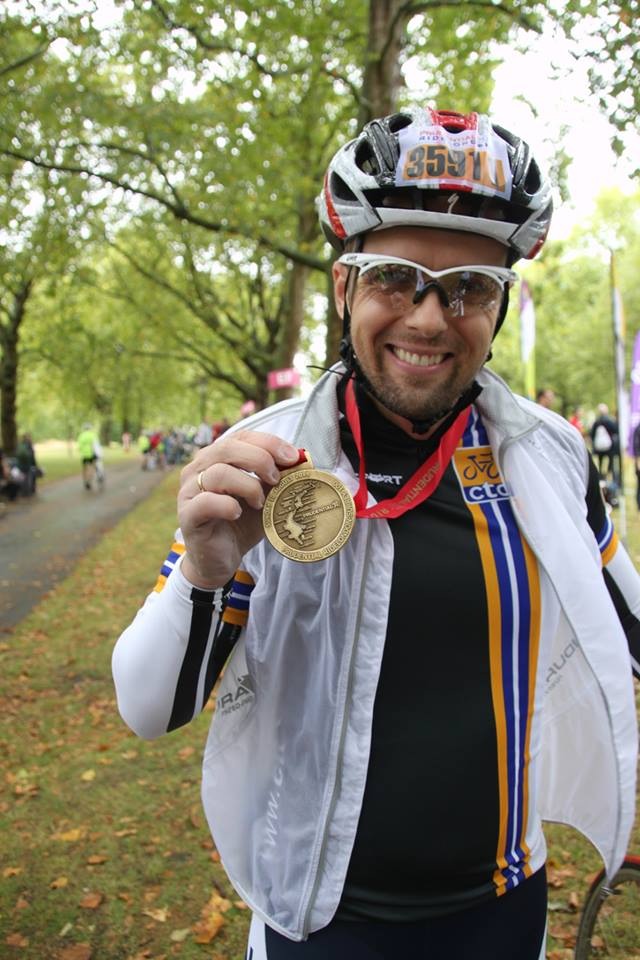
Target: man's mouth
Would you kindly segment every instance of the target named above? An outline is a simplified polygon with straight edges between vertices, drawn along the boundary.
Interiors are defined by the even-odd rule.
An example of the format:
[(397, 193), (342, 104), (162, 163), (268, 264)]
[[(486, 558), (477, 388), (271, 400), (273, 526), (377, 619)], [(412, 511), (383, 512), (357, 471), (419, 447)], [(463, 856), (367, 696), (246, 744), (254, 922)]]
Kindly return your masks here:
[(401, 361), (412, 365), (424, 367), (429, 367), (438, 365), (442, 363), (447, 355), (442, 353), (436, 354), (418, 354), (397, 346), (390, 346), (391, 352)]

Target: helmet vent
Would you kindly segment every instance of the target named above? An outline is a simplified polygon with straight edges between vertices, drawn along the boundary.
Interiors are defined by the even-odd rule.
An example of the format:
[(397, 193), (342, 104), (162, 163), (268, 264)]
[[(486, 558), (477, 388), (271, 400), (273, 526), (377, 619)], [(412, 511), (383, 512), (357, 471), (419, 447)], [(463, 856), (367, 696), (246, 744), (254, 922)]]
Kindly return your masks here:
[(412, 119), (409, 115), (401, 113), (392, 115), (388, 119), (388, 128), (391, 133), (396, 133), (400, 130), (408, 126), (412, 123)]
[(337, 173), (333, 172), (331, 175), (331, 180), (330, 189), (332, 196), (340, 200), (346, 201), (357, 202), (357, 197), (342, 178)]
[(380, 167), (376, 156), (369, 142), (365, 138), (358, 144), (355, 155), (355, 163), (357, 167), (367, 174), (374, 176), (380, 174)]

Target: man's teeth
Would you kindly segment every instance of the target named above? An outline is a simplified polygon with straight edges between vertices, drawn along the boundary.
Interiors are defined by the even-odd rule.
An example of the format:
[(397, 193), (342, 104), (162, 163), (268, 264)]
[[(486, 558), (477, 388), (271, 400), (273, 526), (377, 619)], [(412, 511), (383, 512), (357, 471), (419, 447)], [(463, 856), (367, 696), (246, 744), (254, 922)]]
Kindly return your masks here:
[(444, 355), (423, 355), (414, 353), (395, 346), (394, 351), (395, 355), (402, 361), (416, 365), (426, 367), (439, 364), (444, 360)]

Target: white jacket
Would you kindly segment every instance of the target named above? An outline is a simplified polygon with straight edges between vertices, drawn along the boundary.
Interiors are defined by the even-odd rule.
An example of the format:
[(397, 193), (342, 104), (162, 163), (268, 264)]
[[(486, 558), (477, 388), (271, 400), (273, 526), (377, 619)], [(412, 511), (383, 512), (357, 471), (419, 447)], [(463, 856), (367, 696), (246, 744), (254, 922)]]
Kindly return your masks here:
[[(204, 758), (202, 791), (205, 811), (230, 880), (255, 913), (286, 936), (299, 940), (330, 922), (340, 899), (358, 823), (368, 764), (373, 707), (385, 639), (393, 560), (393, 538), (386, 520), (358, 521), (350, 541), (337, 555), (321, 563), (301, 564), (281, 558), (264, 540), (245, 556), (243, 566), (255, 581), (248, 624), (224, 671)], [(542, 818), (574, 825), (595, 844), (612, 874), (623, 858), (634, 819), (637, 723), (627, 642), (603, 580), (599, 550), (586, 518), (587, 454), (579, 432), (553, 413), (514, 396), (499, 378), (485, 369), (478, 378), (484, 390), (476, 402), (502, 475), (510, 490), (516, 519), (544, 574), (543, 589), (554, 590), (561, 609), (557, 629), (538, 665), (536, 702), (541, 716), (539, 780), (532, 792)], [(120, 709), (125, 721), (142, 736), (156, 736), (166, 730), (171, 704), (157, 694), (180, 669), (191, 617), (190, 586), (177, 565), (162, 593), (153, 595), (115, 646), (114, 671)], [(321, 378), (308, 401), (287, 401), (242, 422), (242, 427), (268, 431), (309, 450), (315, 466), (336, 473), (353, 493), (358, 481), (340, 446), (334, 374)], [(608, 566), (636, 615), (640, 616), (640, 580), (621, 546)]]

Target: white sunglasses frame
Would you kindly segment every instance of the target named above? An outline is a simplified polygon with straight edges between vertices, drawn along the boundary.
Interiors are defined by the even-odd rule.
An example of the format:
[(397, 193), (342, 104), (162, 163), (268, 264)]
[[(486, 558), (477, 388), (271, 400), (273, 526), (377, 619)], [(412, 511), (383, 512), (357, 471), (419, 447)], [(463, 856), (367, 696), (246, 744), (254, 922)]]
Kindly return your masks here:
[(484, 274), (499, 282), (503, 287), (513, 285), (518, 279), (518, 274), (509, 268), (497, 266), (466, 264), (437, 271), (430, 270), (423, 265), (403, 258), (382, 254), (370, 254), (363, 252), (348, 252), (341, 255), (336, 262), (349, 266), (355, 266), (359, 268), (361, 274), (382, 263), (389, 263), (413, 267), (435, 280), (450, 274), (471, 271)]

